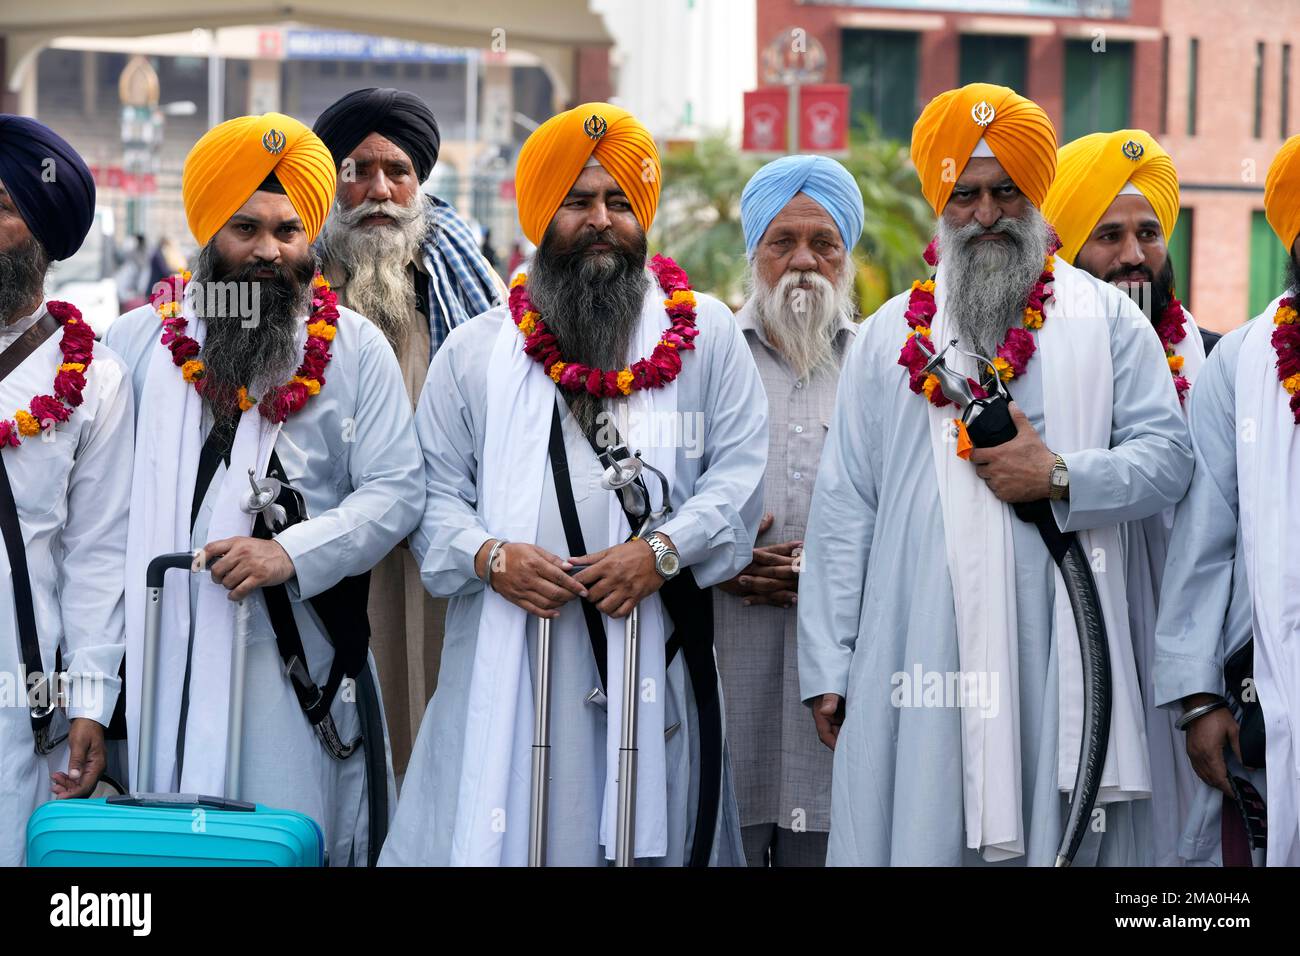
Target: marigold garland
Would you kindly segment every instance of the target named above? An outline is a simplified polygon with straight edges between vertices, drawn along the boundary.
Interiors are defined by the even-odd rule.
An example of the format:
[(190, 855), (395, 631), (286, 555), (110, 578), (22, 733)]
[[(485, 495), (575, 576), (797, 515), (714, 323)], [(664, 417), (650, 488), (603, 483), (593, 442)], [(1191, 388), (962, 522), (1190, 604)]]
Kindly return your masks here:
[(52, 394), (34, 396), (26, 408), (16, 410), (12, 419), (0, 420), (0, 447), (18, 447), (24, 437), (32, 437), (41, 433), (45, 427), (52, 427), (69, 419), (74, 409), (82, 404), (86, 381), (85, 374), (93, 360), (94, 332), (83, 320), (81, 312), (73, 305), (60, 301), (48, 301), (46, 311), (61, 324), (63, 330), (59, 346), (63, 359), (55, 374)]
[(1276, 365), (1279, 379), (1284, 389), (1290, 396), (1289, 406), (1296, 424), (1300, 424), (1300, 324), (1295, 297), (1284, 297), (1280, 301), (1274, 316), (1275, 329), (1270, 340), (1277, 355)]

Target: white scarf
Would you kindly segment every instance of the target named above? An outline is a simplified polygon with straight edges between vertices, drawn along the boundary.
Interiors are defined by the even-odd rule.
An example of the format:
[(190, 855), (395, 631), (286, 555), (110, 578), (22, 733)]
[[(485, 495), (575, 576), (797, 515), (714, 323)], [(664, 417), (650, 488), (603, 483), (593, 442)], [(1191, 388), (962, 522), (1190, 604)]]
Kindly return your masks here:
[[(997, 499), (969, 463), (956, 457), (952, 432), (953, 408), (929, 408), (931, 440), (944, 525), (948, 568), (953, 587), (960, 667), (963, 674), (986, 675), (988, 688), (997, 674), (997, 697), (985, 710), (969, 705), (962, 709), (964, 803), (967, 844), (993, 862), (1024, 854), (1015, 563), (1012, 509)], [(1036, 340), (1044, 391), (1045, 444), (1058, 453), (1110, 446), (1113, 377), (1107, 311), (1098, 286), (1057, 258), (1053, 293)], [(1113, 700), (1109, 741), (1099, 802), (1149, 796), (1150, 778), (1139, 687), (1127, 622), (1124, 565), (1118, 526), (1079, 533), (1080, 543), (1092, 559), (1110, 650)], [(1083, 707), (1082, 673), (1076, 628), (1060, 571), (1056, 568), (1053, 633), (1056, 643), (1059, 684), (1057, 789), (1071, 791), (1077, 770)], [(945, 267), (941, 261), (936, 280), (936, 308), (932, 337), (935, 344), (947, 342)], [(974, 361), (948, 353), (952, 368), (974, 377)]]
[[(168, 349), (160, 343), (153, 349), (138, 411), (130, 522), (128, 530), (126, 608), (129, 760), (132, 775), (137, 767), (145, 609), (145, 567), (157, 555), (191, 550), (190, 513), (202, 440), (203, 402), (191, 384), (185, 382)], [(176, 759), (183, 683), (190, 632), (190, 581), (181, 573), (170, 574), (164, 590), (159, 647), (153, 780), (131, 780), (133, 791), (182, 792), (224, 795), (232, 644), (235, 633), (236, 604), (228, 599), (228, 591), (204, 572), (199, 575), (182, 776), (176, 780)], [(241, 416), (228, 467), (216, 496), (206, 540), (250, 535), (253, 517), (240, 510), (240, 499), (249, 492), (248, 469), (263, 476), (281, 426), (269, 424), (254, 410)], [(192, 285), (184, 295), (188, 333), (202, 343), (205, 325), (192, 312)]]
[[(489, 589), (484, 592), (468, 699), (462, 769), (451, 853), (452, 865), (523, 865), (527, 862), (533, 701), (524, 611)], [(538, 363), (523, 352), (523, 336), (506, 314), (488, 362), (486, 424), (480, 477), (482, 521), (493, 536), (517, 542), (536, 543), (551, 418), (558, 390)], [(665, 627), (661, 601), (656, 594), (640, 604), (640, 673), (643, 684), (660, 690), (640, 695), (635, 851), (637, 857), (660, 857), (667, 853), (667, 795), (664, 738)], [(600, 837), (608, 858), (614, 858), (624, 622), (606, 617), (608, 698), (606, 764)], [(637, 391), (627, 398), (629, 427), (622, 438), (674, 483), (676, 450), (653, 440), (652, 424), (677, 412), (676, 383), (660, 389)], [(634, 355), (649, 355), (669, 322), (658, 285), (652, 281), (631, 346)], [(630, 532), (616, 495), (609, 492), (607, 541), (585, 541), (590, 552), (623, 542)]]
[(1266, 777), (1269, 820), (1267, 858), (1270, 865), (1300, 865), (1300, 752), (1295, 744), (1300, 702), (1300, 574), (1293, 557), (1292, 536), (1300, 526), (1300, 510), (1292, 500), (1300, 487), (1300, 430), (1289, 408), (1290, 397), (1277, 379), (1276, 354), (1271, 341), (1278, 298), (1254, 321), (1242, 342), (1235, 381), (1239, 509), (1247, 577), (1250, 587), (1254, 638), (1254, 679), (1266, 726)]

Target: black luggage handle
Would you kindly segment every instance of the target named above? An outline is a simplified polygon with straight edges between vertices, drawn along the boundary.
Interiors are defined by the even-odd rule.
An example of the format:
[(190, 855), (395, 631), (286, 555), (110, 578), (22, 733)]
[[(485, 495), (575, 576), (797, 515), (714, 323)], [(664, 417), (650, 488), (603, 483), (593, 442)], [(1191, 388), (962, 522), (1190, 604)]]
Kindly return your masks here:
[(219, 810), (246, 812), (253, 812), (256, 808), (254, 804), (244, 801), (215, 796), (173, 793), (149, 793), (139, 794), (116, 795), (106, 798), (106, 804), (116, 806), (149, 808), (202, 807)]

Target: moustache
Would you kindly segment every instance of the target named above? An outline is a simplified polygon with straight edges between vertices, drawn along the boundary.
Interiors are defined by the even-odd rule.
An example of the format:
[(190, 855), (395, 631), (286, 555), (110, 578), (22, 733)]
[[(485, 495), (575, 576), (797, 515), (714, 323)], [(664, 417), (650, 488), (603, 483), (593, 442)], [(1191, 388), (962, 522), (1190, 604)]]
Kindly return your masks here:
[(1145, 281), (1150, 283), (1155, 281), (1154, 274), (1150, 268), (1142, 265), (1136, 266), (1122, 266), (1113, 270), (1106, 274), (1104, 281), (1108, 283)]

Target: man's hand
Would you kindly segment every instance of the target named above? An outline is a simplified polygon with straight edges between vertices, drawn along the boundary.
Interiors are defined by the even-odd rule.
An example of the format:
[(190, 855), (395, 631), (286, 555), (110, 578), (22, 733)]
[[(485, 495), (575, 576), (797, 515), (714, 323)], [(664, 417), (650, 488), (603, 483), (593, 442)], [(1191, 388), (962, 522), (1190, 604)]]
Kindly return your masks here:
[(790, 608), (797, 602), (799, 572), (795, 568), (795, 562), (802, 552), (803, 541), (791, 541), (754, 549), (752, 561), (739, 575), (718, 585), (722, 590), (743, 598), (744, 606), (763, 605)]
[[(665, 581), (655, 568), (655, 554), (644, 539), (636, 539), (594, 553), (572, 558), (573, 564), (584, 567), (574, 578), (588, 589), (588, 599), (603, 613), (615, 618), (627, 617), (638, 602), (657, 591)], [(671, 548), (671, 540), (660, 533)]]
[(975, 448), (968, 459), (976, 468), (977, 475), (984, 480), (997, 498), (1009, 504), (1034, 501), (1049, 497), (1051, 471), (1055, 464), (1056, 455), (1049, 450), (1018, 405), (1012, 401), (1009, 411), (1017, 428), (1017, 436), (1002, 445), (990, 448)]
[[(1230, 744), (1238, 760), (1242, 761), (1239, 740), (1239, 725), (1228, 708), (1220, 708), (1194, 721), (1186, 730), (1186, 749), (1194, 770), (1203, 781), (1228, 795), (1232, 795), (1224, 753), (1225, 746)], [(1183, 700), (1184, 711), (1211, 702), (1216, 698), (1210, 695), (1193, 695)]]
[(204, 560), (214, 582), (230, 590), (229, 599), (237, 602), (242, 600), (257, 588), (281, 584), (293, 577), (296, 571), (291, 559), (280, 544), (275, 541), (242, 536), (223, 539), (206, 544), (203, 549)]
[[(491, 579), (492, 590), (531, 615), (553, 619), (558, 617), (560, 608), (576, 596), (586, 597), (587, 589), (568, 573), (574, 564), (532, 544), (508, 542), (499, 549)], [(480, 578), (486, 578), (488, 556), (494, 543), (494, 539), (485, 542), (476, 556), (475, 569)]]
[(839, 695), (828, 693), (823, 695), (811, 705), (818, 736), (822, 743), (831, 749), (835, 749), (839, 733), (845, 718), (845, 699)]
[(106, 753), (104, 727), (91, 718), (74, 718), (71, 722), (68, 735), (69, 755), (67, 772), (57, 772), (51, 775), (52, 793), (55, 799), (75, 798), (88, 796), (94, 789), (106, 766)]

